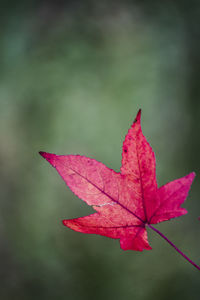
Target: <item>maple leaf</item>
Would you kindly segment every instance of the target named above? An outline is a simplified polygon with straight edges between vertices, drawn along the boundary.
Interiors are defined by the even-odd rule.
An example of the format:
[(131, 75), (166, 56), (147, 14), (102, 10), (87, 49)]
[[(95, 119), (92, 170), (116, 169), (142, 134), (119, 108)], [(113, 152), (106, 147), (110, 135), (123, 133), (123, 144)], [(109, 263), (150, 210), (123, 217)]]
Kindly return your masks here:
[(149, 227), (158, 233), (166, 240), (181, 254), (187, 259), (190, 260), (177, 248), (160, 232), (151, 225), (183, 215), (187, 213), (186, 209), (182, 208), (181, 205), (185, 200), (188, 194), (190, 187), (195, 176), (194, 172), (166, 184), (158, 188), (156, 178), (156, 169), (155, 156), (153, 151), (142, 132), (141, 125), (141, 111), (140, 109), (134, 121), (128, 132), (123, 143), (122, 156), (122, 165), (119, 173), (107, 167), (103, 164), (93, 159), (78, 155), (59, 155), (43, 152), (39, 153), (55, 168), (71, 190), (75, 194), (93, 208), (97, 212), (90, 215), (74, 219), (63, 220), (64, 225), (76, 231), (91, 234), (97, 234), (120, 240), (120, 245), (123, 250), (137, 250), (139, 251), (152, 249), (148, 241), (146, 227)]

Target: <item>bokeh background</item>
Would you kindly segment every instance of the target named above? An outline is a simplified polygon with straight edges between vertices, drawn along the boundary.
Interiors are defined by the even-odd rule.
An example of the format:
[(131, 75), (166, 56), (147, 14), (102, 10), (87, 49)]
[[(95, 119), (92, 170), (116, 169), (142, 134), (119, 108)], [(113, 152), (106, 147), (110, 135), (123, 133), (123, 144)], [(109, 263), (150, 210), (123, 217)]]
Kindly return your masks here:
[(200, 143), (199, 139), (200, 125), (200, 1), (21, 1), (1, 1), (0, 21), (0, 187), (1, 192), (0, 209), (0, 299), (27, 299), (97, 299), (135, 300), (166, 299), (199, 299), (200, 289), (198, 271), (180, 256), (163, 240), (153, 232), (149, 232), (149, 240), (154, 250), (145, 252), (121, 251), (118, 241), (99, 236), (76, 233), (61, 225), (61, 220), (90, 214), (92, 210), (69, 190), (53, 168), (38, 155), (40, 150), (61, 154), (80, 154), (93, 157), (119, 172), (122, 142), (139, 108), (142, 108), (142, 129), (156, 153), (158, 184), (163, 184), (195, 170), (197, 176), (184, 207), (190, 212), (185, 216), (156, 226), (192, 259), (199, 264), (200, 200)]

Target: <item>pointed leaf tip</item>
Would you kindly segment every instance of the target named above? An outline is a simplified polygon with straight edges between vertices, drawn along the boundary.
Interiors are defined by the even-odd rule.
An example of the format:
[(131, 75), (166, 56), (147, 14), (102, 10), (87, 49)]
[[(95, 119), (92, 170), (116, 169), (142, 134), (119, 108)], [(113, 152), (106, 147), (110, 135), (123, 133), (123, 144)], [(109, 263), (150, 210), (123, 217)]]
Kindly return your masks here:
[(41, 151), (40, 151), (39, 152), (39, 153), (42, 157), (45, 152)]
[(139, 122), (140, 122), (141, 118), (141, 110), (140, 108), (136, 116), (134, 123)]
[(66, 220), (62, 220), (62, 223), (65, 227), (66, 225)]
[(48, 154), (48, 153), (41, 151), (39, 153), (42, 157), (47, 158)]
[(55, 167), (55, 159), (56, 155), (54, 154), (49, 153), (41, 151), (38, 153), (44, 158), (52, 165)]

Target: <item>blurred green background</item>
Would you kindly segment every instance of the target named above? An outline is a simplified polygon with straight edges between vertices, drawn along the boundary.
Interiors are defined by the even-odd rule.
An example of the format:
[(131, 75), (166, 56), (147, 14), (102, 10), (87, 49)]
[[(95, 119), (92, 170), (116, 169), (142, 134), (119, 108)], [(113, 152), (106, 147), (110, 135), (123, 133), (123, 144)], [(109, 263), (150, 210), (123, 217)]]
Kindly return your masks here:
[(198, 271), (173, 250), (168, 244), (153, 232), (149, 232), (149, 240), (154, 250), (145, 252), (121, 251), (118, 241), (95, 235), (84, 235), (70, 230), (61, 225), (61, 220), (86, 215), (92, 212), (91, 208), (81, 201), (69, 190), (53, 168), (38, 155), (39, 150), (61, 154), (80, 154), (92, 157), (118, 171), (120, 167), (122, 142), (139, 108), (142, 108), (142, 128), (156, 154), (158, 184), (163, 184), (195, 170), (197, 176), (184, 207), (190, 212), (185, 216), (156, 226), (192, 259), (199, 264), (199, 241), (200, 225), (197, 219), (200, 214), (199, 196), (200, 192), (200, 143), (199, 139), (200, 121), (200, 1), (192, 1), (8, 1), (1, 1), (0, 20), (0, 187), (1, 192), (0, 209), (0, 298), (5, 300), (12, 299), (97, 299), (135, 300), (158, 299), (199, 299), (200, 289)]

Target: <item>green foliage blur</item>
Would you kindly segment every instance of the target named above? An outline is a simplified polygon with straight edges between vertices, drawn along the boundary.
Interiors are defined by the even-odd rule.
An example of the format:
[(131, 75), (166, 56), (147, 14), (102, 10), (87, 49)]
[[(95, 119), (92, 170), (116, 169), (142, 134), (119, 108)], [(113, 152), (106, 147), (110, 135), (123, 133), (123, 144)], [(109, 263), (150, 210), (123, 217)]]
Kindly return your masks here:
[(80, 154), (91, 157), (118, 171), (120, 167), (122, 142), (139, 108), (142, 108), (142, 129), (156, 154), (157, 164), (157, 176), (159, 185), (183, 176), (192, 171), (196, 172), (197, 176), (184, 207), (190, 212), (185, 216), (156, 226), (195, 262), (199, 264), (200, 200), (200, 143), (199, 139), (200, 125), (200, 2), (196, 1), (43, 1), (19, 1), (1, 1), (0, 38), (0, 186), (1, 193), (0, 206), (0, 299), (7, 300), (96, 299), (136, 300), (165, 299), (199, 299), (200, 289), (198, 271), (180, 256), (163, 240), (153, 232), (148, 232), (152, 250), (141, 253), (132, 251), (122, 251), (117, 240), (74, 232), (62, 225), (61, 220), (90, 214), (93, 210), (71, 193), (53, 168), (38, 155), (38, 150), (61, 154)]

